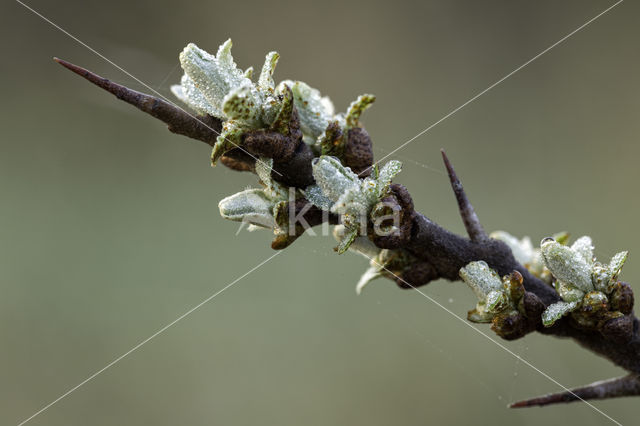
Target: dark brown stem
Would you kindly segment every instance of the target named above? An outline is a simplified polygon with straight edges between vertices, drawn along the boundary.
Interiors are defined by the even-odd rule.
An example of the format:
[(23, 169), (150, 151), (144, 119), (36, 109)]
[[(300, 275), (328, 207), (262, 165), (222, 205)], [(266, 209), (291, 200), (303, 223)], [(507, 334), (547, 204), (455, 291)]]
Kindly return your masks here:
[(455, 195), (463, 222), (469, 236), (472, 241), (482, 241), (488, 239), (488, 237), (483, 228), (478, 218), (472, 205), (467, 197), (462, 185), (455, 172), (444, 150), (441, 148), (441, 153), (448, 173), (453, 191)]
[(419, 258), (429, 262), (436, 267), (439, 273), (439, 278), (455, 281), (460, 280), (459, 273), (460, 269), (472, 261), (483, 260), (489, 264), (501, 276), (509, 274), (516, 269), (523, 277), (526, 290), (535, 293), (547, 306), (560, 300), (554, 289), (550, 286), (534, 276), (523, 266), (517, 262), (508, 246), (501, 241), (490, 239), (480, 242), (471, 240), (453, 233), (443, 228), (420, 213), (414, 215), (413, 234), (407, 248)]
[(541, 396), (517, 402), (510, 405), (510, 408), (523, 408), (537, 406), (544, 406), (554, 404), (597, 399), (605, 399), (640, 395), (640, 376), (631, 374), (623, 377), (600, 381), (595, 382), (586, 386), (577, 388), (567, 391)]

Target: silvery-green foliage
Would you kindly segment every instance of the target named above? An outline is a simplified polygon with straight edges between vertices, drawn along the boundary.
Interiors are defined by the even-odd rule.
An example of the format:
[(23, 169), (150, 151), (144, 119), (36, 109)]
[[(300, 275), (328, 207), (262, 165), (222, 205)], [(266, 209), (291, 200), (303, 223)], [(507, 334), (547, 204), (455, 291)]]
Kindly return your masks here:
[[(336, 115), (333, 105), (328, 97), (323, 97), (319, 91), (300, 81), (285, 80), (276, 86), (272, 76), (280, 56), (274, 51), (267, 54), (260, 75), (255, 83), (251, 79), (253, 75), (253, 68), (242, 70), (237, 66), (231, 54), (232, 41), (228, 40), (220, 46), (216, 55), (211, 55), (190, 42), (180, 54), (180, 62), (184, 71), (180, 84), (172, 87), (174, 94), (197, 112), (214, 116), (222, 120), (222, 129), (213, 148), (212, 163), (229, 150), (239, 145), (243, 135), (249, 131), (266, 128), (288, 134), (288, 126), (294, 105), (297, 110), (304, 142), (315, 144), (331, 122), (338, 122), (344, 135), (351, 127), (358, 125), (359, 116), (376, 99), (371, 95), (362, 95), (350, 105), (346, 113)], [(318, 207), (344, 216), (351, 232), (340, 242), (339, 251), (344, 252), (358, 235), (357, 226), (360, 222), (359, 216), (364, 216), (386, 188), (400, 167), (398, 162), (391, 162), (380, 171), (377, 179), (361, 180), (347, 168), (342, 167), (338, 159), (331, 160), (323, 159), (314, 168), (318, 185), (306, 189), (307, 196)], [(224, 199), (220, 203), (221, 215), (229, 219), (249, 222), (257, 226), (277, 228), (275, 221), (286, 200), (285, 188), (279, 186), (270, 179), (270, 165), (266, 171), (264, 161), (256, 161), (256, 171), (264, 185), (265, 189), (249, 189)]]
[(608, 265), (603, 265), (598, 262), (594, 262), (592, 275), (594, 286), (598, 291), (609, 293), (613, 290), (613, 286), (616, 284), (617, 278), (628, 256), (628, 252), (626, 251), (615, 254)]
[[(350, 105), (346, 114), (335, 115), (334, 107), (329, 97), (323, 97), (318, 90), (301, 81), (285, 80), (276, 86), (272, 76), (280, 55), (276, 52), (268, 52), (257, 83), (252, 82), (253, 68), (242, 71), (235, 63), (231, 54), (232, 40), (228, 40), (220, 46), (216, 55), (212, 55), (191, 43), (184, 48), (179, 57), (184, 73), (180, 85), (174, 85), (171, 89), (176, 96), (200, 114), (209, 114), (223, 121), (222, 131), (217, 140), (212, 153), (213, 165), (220, 156), (240, 143), (242, 134), (248, 131), (268, 127), (274, 124), (279, 111), (286, 109), (286, 102), (293, 102), (297, 110), (304, 141), (309, 144), (317, 144), (330, 122), (337, 121), (345, 134), (348, 129), (357, 125), (360, 115), (376, 98), (372, 95), (362, 95)], [(290, 101), (286, 96), (288, 86), (294, 97)]]
[(589, 264), (593, 263), (594, 259), (594, 249), (592, 241), (589, 236), (582, 236), (575, 241), (571, 246), (571, 250), (583, 258), (585, 262)]
[(561, 301), (550, 305), (542, 314), (542, 321), (544, 326), (548, 327), (554, 324), (558, 320), (569, 313), (575, 311), (580, 305), (580, 301), (566, 302)]
[(278, 209), (285, 208), (288, 197), (288, 192), (287, 188), (274, 181), (271, 177), (273, 159), (262, 158), (261, 161), (256, 161), (256, 171), (264, 187), (259, 189), (250, 188), (225, 198), (219, 202), (219, 207), (221, 216), (227, 219), (251, 224), (260, 227), (273, 229), (277, 233), (286, 232), (286, 229), (282, 229), (276, 222), (275, 218), (277, 214)]
[(222, 199), (219, 203), (219, 208), (221, 216), (226, 219), (247, 223), (265, 228), (275, 228), (275, 222), (273, 210), (274, 206), (273, 200), (268, 197), (262, 189), (250, 188)]
[(212, 55), (191, 43), (180, 53), (180, 62), (185, 73), (181, 80), (181, 84), (172, 86), (173, 93), (192, 108), (200, 113), (209, 114), (222, 120), (224, 125), (213, 150), (212, 159), (214, 163), (226, 151), (238, 145), (241, 135), (249, 130), (267, 127), (272, 124), (278, 112), (282, 107), (281, 92), (275, 91), (272, 77), (279, 55), (275, 52), (269, 52), (256, 85), (250, 79), (253, 73), (252, 67), (244, 71), (237, 67), (231, 54), (232, 40), (228, 40), (220, 46), (216, 55)]
[(590, 236), (583, 236), (575, 241), (570, 247), (561, 244), (551, 238), (544, 239), (541, 244), (541, 250), (543, 262), (556, 279), (555, 286), (556, 291), (563, 301), (549, 306), (543, 315), (543, 325), (550, 326), (564, 315), (575, 311), (586, 303), (606, 303), (617, 281), (617, 277), (627, 257), (628, 252), (623, 252), (616, 254), (608, 265), (604, 265), (596, 261), (593, 254), (594, 250)]
[(516, 310), (515, 303), (511, 300), (509, 289), (502, 278), (483, 261), (475, 261), (468, 264), (459, 271), (459, 274), (462, 279), (472, 290), (478, 299), (478, 302), (475, 309), (469, 312), (468, 318), (470, 321), (483, 323), (492, 321), (494, 316), (506, 310)]
[[(319, 207), (329, 203), (330, 207), (344, 194), (348, 191), (359, 191), (360, 187), (360, 178), (348, 167), (343, 166), (339, 159), (329, 156), (322, 156), (312, 160), (313, 175), (317, 186), (323, 198), (322, 200), (307, 197), (312, 203)], [(313, 194), (319, 194), (314, 189)], [(306, 194), (310, 188), (307, 188), (305, 191)]]
[(586, 247), (591, 245), (591, 241), (589, 237), (581, 237), (570, 247), (558, 243), (552, 239), (546, 239), (542, 241), (541, 248), (543, 260), (548, 268), (556, 279), (568, 283), (582, 291), (586, 292), (594, 290), (591, 275), (591, 270), (593, 263), (593, 258), (587, 259), (586, 253), (589, 251)]
[(382, 168), (378, 169), (378, 165), (374, 165), (373, 170), (373, 177), (365, 179), (365, 180), (369, 179), (374, 182), (373, 190), (377, 197), (379, 198), (387, 194), (386, 192), (394, 177), (399, 174), (402, 168), (402, 162), (395, 160), (391, 160), (385, 164)]
[(340, 215), (348, 231), (341, 241), (338, 249), (339, 253), (344, 252), (359, 234), (361, 226), (368, 218), (368, 214), (373, 206), (385, 195), (391, 181), (401, 170), (401, 162), (393, 160), (387, 163), (379, 172), (375, 172), (369, 177), (362, 179), (348, 167), (343, 166), (339, 159), (329, 156), (321, 156), (313, 160), (313, 175), (317, 184), (305, 189), (305, 197), (313, 204), (322, 209)]
[[(228, 40), (220, 46), (217, 55), (212, 55), (201, 49), (192, 43), (188, 44), (180, 54), (179, 59), (185, 73), (179, 86), (173, 86), (172, 90), (180, 99), (197, 110), (207, 113), (223, 120), (240, 118), (248, 125), (256, 125), (260, 122), (262, 95), (253, 83), (235, 63), (231, 54), (232, 40)], [(232, 106), (242, 101), (247, 109), (240, 111)], [(228, 104), (226, 109), (225, 113), (225, 104)]]

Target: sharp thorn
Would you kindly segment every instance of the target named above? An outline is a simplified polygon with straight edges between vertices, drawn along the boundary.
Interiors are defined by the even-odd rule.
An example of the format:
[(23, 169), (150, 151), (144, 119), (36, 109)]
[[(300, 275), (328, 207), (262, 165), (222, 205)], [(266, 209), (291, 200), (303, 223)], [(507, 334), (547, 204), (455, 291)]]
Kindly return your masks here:
[(635, 396), (640, 395), (640, 379), (638, 375), (633, 374), (623, 377), (594, 382), (594, 383), (567, 391), (545, 395), (513, 403), (508, 406), (511, 408), (524, 408), (536, 406), (545, 406), (560, 403), (567, 403), (577, 401), (582, 401), (596, 399), (605, 399), (628, 396)]
[(106, 91), (114, 95), (119, 99), (132, 105), (144, 112), (162, 121), (167, 124), (171, 132), (184, 135), (204, 142), (212, 146), (219, 133), (221, 125), (219, 119), (209, 116), (200, 116), (196, 118), (185, 111), (160, 98), (133, 90), (125, 86), (118, 84), (100, 76), (86, 69), (54, 56), (54, 61)]
[(457, 176), (453, 167), (444, 150), (445, 149), (441, 149), (443, 160), (448, 173), (453, 191), (455, 195), (463, 222), (469, 236), (472, 241), (480, 241), (488, 238), (478, 218), (472, 205), (468, 199), (461, 183)]

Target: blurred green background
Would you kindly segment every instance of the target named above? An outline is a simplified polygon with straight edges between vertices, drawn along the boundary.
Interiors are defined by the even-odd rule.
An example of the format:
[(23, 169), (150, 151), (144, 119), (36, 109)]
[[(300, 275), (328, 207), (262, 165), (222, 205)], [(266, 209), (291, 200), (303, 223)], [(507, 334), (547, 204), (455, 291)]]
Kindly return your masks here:
[[(271, 255), (268, 233), (236, 233), (238, 225), (218, 217), (218, 200), (256, 182), (253, 176), (209, 166), (209, 147), (167, 132), (164, 125), (105, 94), (51, 61), (56, 55), (139, 90), (149, 91), (14, 1), (0, 5), (2, 45), (0, 181), (0, 424), (15, 425)], [(385, 425), (550, 424), (597, 425), (609, 422), (584, 403), (519, 411), (506, 409), (508, 402), (560, 389), (417, 293), (397, 290), (390, 281), (379, 280), (357, 298), (353, 288), (367, 261), (353, 254), (334, 255), (332, 238), (304, 237), (277, 257), (31, 421), (32, 425)], [(378, 101), (364, 116), (378, 159), (611, 5), (611, 1), (423, 1), (419, 2), (261, 1), (32, 1), (28, 4), (165, 95), (181, 75), (176, 56), (189, 41), (211, 51), (231, 36), (238, 65), (260, 67), (268, 50), (282, 54), (275, 77), (301, 79), (331, 96), (339, 111), (362, 92), (376, 93)], [(437, 150), (446, 148), (487, 230), (504, 229), (536, 240), (560, 230), (593, 236), (597, 255), (606, 259), (622, 248), (632, 252), (623, 277), (637, 288), (640, 278), (638, 218), (640, 73), (638, 5), (628, 0), (398, 152), (406, 167), (397, 180), (409, 187), (419, 210), (451, 230), (463, 230)], [(533, 335), (505, 345), (568, 387), (624, 373), (569, 341)], [(423, 290), (462, 317), (476, 302), (461, 283), (435, 282)], [(594, 404), (623, 424), (637, 423), (638, 399), (620, 399)]]

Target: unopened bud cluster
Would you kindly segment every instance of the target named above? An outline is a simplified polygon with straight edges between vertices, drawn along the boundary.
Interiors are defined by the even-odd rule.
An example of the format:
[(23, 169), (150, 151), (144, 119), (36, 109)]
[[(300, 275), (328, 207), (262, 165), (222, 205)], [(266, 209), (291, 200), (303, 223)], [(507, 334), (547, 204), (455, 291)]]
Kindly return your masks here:
[(577, 239), (571, 246), (567, 246), (568, 236), (565, 232), (542, 240), (540, 248), (534, 249), (528, 236), (520, 240), (505, 232), (499, 231), (491, 234), (493, 238), (503, 241), (510, 247), (515, 258), (534, 275), (553, 286), (561, 300), (548, 306), (542, 314), (542, 324), (546, 327), (551, 327), (562, 317), (569, 316), (572, 324), (582, 329), (599, 331), (607, 338), (620, 342), (627, 342), (633, 335), (633, 321), (631, 316), (634, 300), (633, 292), (630, 285), (617, 279), (628, 255), (626, 251), (615, 254), (607, 265), (597, 261), (593, 254), (594, 249), (591, 238), (586, 236)]
[(516, 339), (535, 329), (539, 322), (544, 305), (535, 294), (526, 292), (523, 283), (523, 277), (519, 272), (515, 271), (501, 278), (485, 261), (476, 261), (468, 264), (460, 270), (460, 277), (471, 289), (479, 300), (476, 307), (468, 313), (468, 319), (473, 322), (492, 324), (492, 330), (502, 337), (508, 340)]
[(628, 255), (626, 251), (615, 254), (608, 264), (599, 263), (594, 256), (591, 238), (584, 236), (575, 241), (570, 247), (559, 243), (551, 238), (544, 239), (541, 244), (542, 259), (555, 278), (554, 286), (562, 301), (550, 305), (543, 314), (543, 324), (548, 327), (552, 325), (563, 316), (569, 314), (573, 323), (580, 328), (600, 331), (607, 337), (622, 341), (630, 340), (632, 331), (630, 314), (633, 307), (633, 293), (629, 285), (618, 280), (619, 275)]

